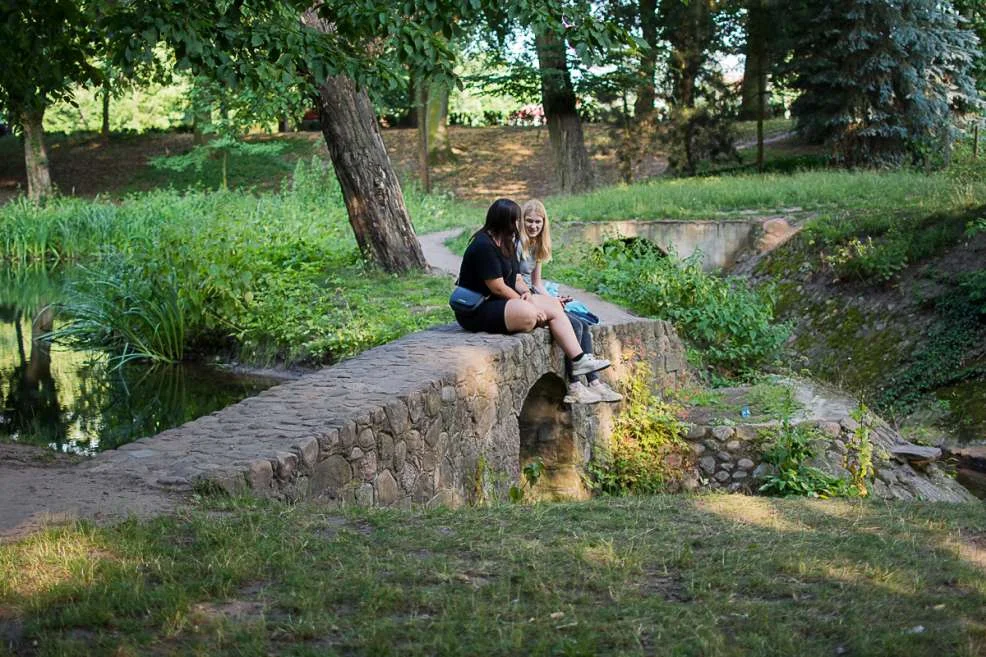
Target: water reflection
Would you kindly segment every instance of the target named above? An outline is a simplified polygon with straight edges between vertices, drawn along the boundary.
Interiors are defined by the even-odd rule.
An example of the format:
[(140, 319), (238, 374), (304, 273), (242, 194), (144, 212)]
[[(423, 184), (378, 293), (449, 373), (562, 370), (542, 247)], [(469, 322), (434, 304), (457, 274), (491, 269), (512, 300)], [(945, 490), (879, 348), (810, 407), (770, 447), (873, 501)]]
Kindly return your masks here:
[(946, 428), (960, 444), (986, 444), (986, 377), (978, 380), (972, 380), (937, 390), (935, 395), (947, 407)]
[(208, 367), (187, 365), (149, 367), (133, 364), (113, 369), (102, 354), (75, 351), (51, 345), (42, 337), (57, 325), (50, 303), (59, 298), (66, 275), (53, 276), (45, 271), (0, 273), (0, 438), (50, 447), (61, 451), (88, 454), (116, 447), (205, 415), (278, 383), (272, 379), (241, 376)]

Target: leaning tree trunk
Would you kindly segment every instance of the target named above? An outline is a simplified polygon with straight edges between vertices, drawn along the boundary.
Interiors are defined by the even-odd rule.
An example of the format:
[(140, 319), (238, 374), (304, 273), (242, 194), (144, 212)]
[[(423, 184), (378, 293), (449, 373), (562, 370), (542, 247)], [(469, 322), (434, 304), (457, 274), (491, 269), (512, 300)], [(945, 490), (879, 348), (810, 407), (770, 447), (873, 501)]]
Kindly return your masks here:
[(323, 134), (343, 193), (353, 231), (362, 254), (385, 270), (394, 273), (424, 269), (426, 264), (407, 211), (399, 182), (394, 171), (377, 124), (372, 104), (365, 89), (358, 89), (351, 79), (343, 75), (328, 77), (320, 87), (320, 116)]
[(52, 186), (48, 158), (44, 142), (43, 127), (44, 108), (40, 110), (26, 110), (21, 113), (21, 119), (24, 137), (25, 157), (29, 198), (36, 203), (52, 193)]
[(634, 116), (637, 121), (643, 123), (652, 117), (655, 109), (656, 91), (655, 77), (657, 68), (657, 51), (658, 35), (657, 0), (640, 0), (639, 5), (640, 18), (643, 38), (647, 45), (647, 49), (641, 57), (637, 95), (634, 105)]
[(542, 102), (548, 129), (556, 176), (562, 192), (575, 193), (591, 189), (594, 183), (592, 170), (586, 148), (581, 124), (576, 105), (576, 98), (567, 65), (563, 41), (552, 33), (538, 31), (535, 41), (541, 76)]

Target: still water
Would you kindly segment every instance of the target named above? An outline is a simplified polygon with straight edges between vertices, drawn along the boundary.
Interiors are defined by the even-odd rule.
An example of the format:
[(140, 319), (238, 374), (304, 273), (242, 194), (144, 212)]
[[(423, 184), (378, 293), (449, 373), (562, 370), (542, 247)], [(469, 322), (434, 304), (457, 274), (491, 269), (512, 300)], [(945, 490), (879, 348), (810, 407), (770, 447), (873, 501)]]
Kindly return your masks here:
[(986, 378), (982, 379), (967, 381), (940, 389), (935, 392), (937, 398), (947, 408), (947, 428), (959, 444), (986, 444)]
[(72, 272), (0, 272), (0, 441), (16, 441), (79, 454), (93, 454), (154, 434), (225, 407), (278, 383), (275, 379), (238, 375), (213, 367), (187, 364), (151, 367), (133, 364), (113, 369), (103, 354), (73, 350), (49, 343), (41, 337), (58, 324), (50, 305), (59, 299), (63, 282)]

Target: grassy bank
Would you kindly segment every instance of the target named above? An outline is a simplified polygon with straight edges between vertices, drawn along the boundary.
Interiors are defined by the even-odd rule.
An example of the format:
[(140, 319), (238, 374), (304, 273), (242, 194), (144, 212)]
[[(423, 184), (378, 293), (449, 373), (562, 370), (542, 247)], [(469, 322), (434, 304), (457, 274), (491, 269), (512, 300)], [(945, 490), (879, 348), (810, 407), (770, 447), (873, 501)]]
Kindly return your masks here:
[(981, 505), (898, 504), (764, 499), (740, 496), (660, 497), (602, 500), (588, 503), (424, 511), (331, 511), (312, 503), (289, 507), (277, 503), (217, 501), (187, 515), (107, 529), (81, 527), (49, 532), (0, 549), (0, 632), (21, 653), (43, 655), (323, 655), (328, 654), (405, 655), (804, 655), (981, 655), (986, 648), (985, 513)]
[(768, 213), (791, 208), (813, 212), (846, 211), (873, 211), (894, 212), (905, 209), (930, 213), (964, 207), (986, 197), (986, 176), (981, 175), (985, 165), (967, 170), (927, 174), (919, 171), (896, 171), (892, 172), (824, 170), (801, 171), (785, 175), (776, 174), (760, 175), (750, 173), (679, 179), (661, 179), (646, 183), (602, 189), (582, 196), (554, 197), (545, 202), (552, 217), (561, 220), (604, 221), (634, 219), (708, 219), (748, 211)]
[[(298, 164), (291, 182), (275, 193), (155, 191), (131, 196), (119, 204), (68, 198), (56, 199), (39, 208), (21, 200), (0, 207), (0, 258), (16, 267), (82, 264), (85, 270), (68, 291), (61, 309), (64, 315), (79, 321), (62, 338), (162, 360), (179, 360), (198, 353), (222, 352), (255, 363), (330, 362), (391, 340), (407, 332), (453, 319), (446, 303), (449, 281), (423, 274), (395, 278), (367, 267), (360, 258), (336, 180), (318, 161)], [(405, 200), (422, 233), (464, 209), (444, 197), (421, 194), (410, 187)]]

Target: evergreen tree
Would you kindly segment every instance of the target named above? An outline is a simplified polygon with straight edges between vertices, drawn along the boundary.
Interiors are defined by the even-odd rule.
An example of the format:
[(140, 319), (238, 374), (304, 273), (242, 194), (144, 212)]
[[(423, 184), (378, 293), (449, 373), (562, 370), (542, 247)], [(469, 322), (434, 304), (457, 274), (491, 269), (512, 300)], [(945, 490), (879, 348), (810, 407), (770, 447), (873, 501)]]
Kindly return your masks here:
[(803, 92), (792, 108), (800, 131), (812, 141), (831, 143), (835, 160), (848, 166), (895, 166), (908, 162), (925, 162), (938, 149), (946, 150), (953, 139), (954, 109), (979, 102), (971, 70), (979, 51), (976, 35), (964, 27), (952, 4), (946, 0), (809, 0), (809, 15), (815, 16), (806, 25), (794, 61), (796, 74), (793, 86)]

